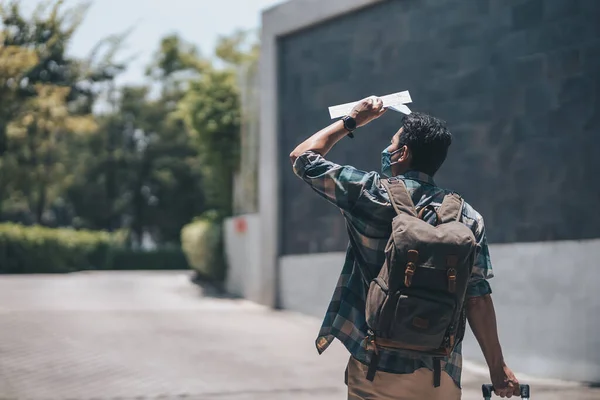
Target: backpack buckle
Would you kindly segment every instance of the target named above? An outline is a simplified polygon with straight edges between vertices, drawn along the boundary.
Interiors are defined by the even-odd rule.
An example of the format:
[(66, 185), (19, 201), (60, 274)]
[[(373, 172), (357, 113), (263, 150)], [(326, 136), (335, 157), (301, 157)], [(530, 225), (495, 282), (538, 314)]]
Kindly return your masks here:
[(416, 268), (415, 264), (412, 262), (408, 262), (407, 267), (406, 265), (404, 284), (406, 287), (410, 287), (412, 283), (412, 279), (415, 272)]
[(418, 262), (419, 254), (418, 250), (409, 250), (407, 256), (408, 262), (405, 271), (405, 275), (404, 284), (406, 287), (410, 287), (412, 283), (412, 279), (414, 274), (416, 270), (416, 266), (415, 263)]

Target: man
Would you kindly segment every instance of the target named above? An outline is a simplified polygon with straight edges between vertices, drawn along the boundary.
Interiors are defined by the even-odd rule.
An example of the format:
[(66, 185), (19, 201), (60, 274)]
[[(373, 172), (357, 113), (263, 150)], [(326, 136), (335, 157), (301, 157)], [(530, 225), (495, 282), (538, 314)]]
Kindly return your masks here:
[[(372, 382), (366, 378), (371, 355), (365, 342), (369, 329), (365, 319), (365, 301), (370, 279), (376, 276), (384, 262), (384, 250), (391, 232), (391, 222), (395, 214), (378, 172), (362, 172), (350, 166), (340, 166), (324, 158), (336, 143), (347, 136), (352, 137), (352, 131), (365, 125), (384, 114), (383, 102), (378, 97), (370, 97), (357, 104), (349, 115), (318, 132), (298, 146), (290, 155), (295, 174), (305, 181), (320, 195), (341, 209), (347, 224), (350, 240), (343, 269), (316, 343), (320, 354), (338, 337), (351, 354), (346, 373), (349, 399), (461, 399), (460, 385), (462, 358), (459, 344), (451, 356), (443, 360), (440, 387), (433, 386), (433, 359), (429, 357), (407, 358), (391, 351), (380, 350), (375, 378)], [(436, 186), (433, 177), (445, 160), (452, 138), (443, 121), (420, 113), (412, 113), (404, 118), (403, 125), (393, 137), (390, 145), (382, 153), (382, 174), (387, 177), (397, 177), (403, 180), (416, 207), (421, 209), (431, 204), (437, 210), (448, 191)], [(509, 398), (520, 393), (518, 382), (511, 370), (505, 364), (498, 338), (495, 313), (491, 297), (491, 289), (487, 279), (493, 277), (483, 219), (470, 205), (464, 203), (460, 220), (471, 229), (477, 241), (478, 252), (468, 287), (466, 300), (467, 318), (488, 364), (491, 378), (497, 395)], [(436, 216), (430, 209), (423, 219), (429, 221)]]

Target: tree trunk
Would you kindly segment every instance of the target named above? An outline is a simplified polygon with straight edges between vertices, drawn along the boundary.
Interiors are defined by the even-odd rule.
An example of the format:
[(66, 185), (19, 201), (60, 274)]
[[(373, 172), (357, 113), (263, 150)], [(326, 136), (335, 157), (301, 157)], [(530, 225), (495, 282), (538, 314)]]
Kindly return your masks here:
[(117, 220), (118, 216), (115, 215), (115, 204), (117, 196), (117, 186), (115, 155), (115, 132), (112, 126), (110, 127), (108, 133), (107, 145), (106, 147), (107, 157), (106, 174), (105, 187), (107, 203), (106, 218), (106, 228), (111, 232), (119, 227), (120, 221)]
[(47, 192), (45, 183), (41, 183), (38, 188), (38, 193), (37, 200), (35, 208), (35, 220), (37, 224), (42, 224), (42, 220), (46, 205), (47, 196)]
[(7, 124), (5, 123), (0, 123), (0, 156), (4, 155), (7, 150), (8, 145), (7, 132)]

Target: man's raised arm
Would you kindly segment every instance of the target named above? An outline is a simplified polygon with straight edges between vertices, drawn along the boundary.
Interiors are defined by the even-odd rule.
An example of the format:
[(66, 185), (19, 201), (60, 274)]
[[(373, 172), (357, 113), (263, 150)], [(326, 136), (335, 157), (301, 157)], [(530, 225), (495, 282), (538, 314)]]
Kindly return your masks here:
[[(348, 135), (349, 131), (345, 126), (343, 120), (339, 120), (316, 133), (297, 146), (290, 154), (290, 159), (293, 164), (298, 157), (308, 151), (312, 151), (324, 157), (338, 141)], [(357, 128), (365, 125), (371, 121), (381, 116), (387, 110), (383, 108), (383, 102), (380, 98), (374, 97), (370, 97), (363, 100), (353, 108), (349, 116), (354, 119)]]

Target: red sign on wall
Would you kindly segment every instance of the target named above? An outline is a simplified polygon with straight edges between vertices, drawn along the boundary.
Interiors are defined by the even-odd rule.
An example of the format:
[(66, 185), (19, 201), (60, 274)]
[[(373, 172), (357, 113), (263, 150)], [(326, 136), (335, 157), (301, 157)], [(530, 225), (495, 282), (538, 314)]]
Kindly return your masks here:
[(245, 233), (247, 230), (247, 223), (245, 219), (246, 218), (236, 218), (234, 223), (236, 232), (239, 233)]

